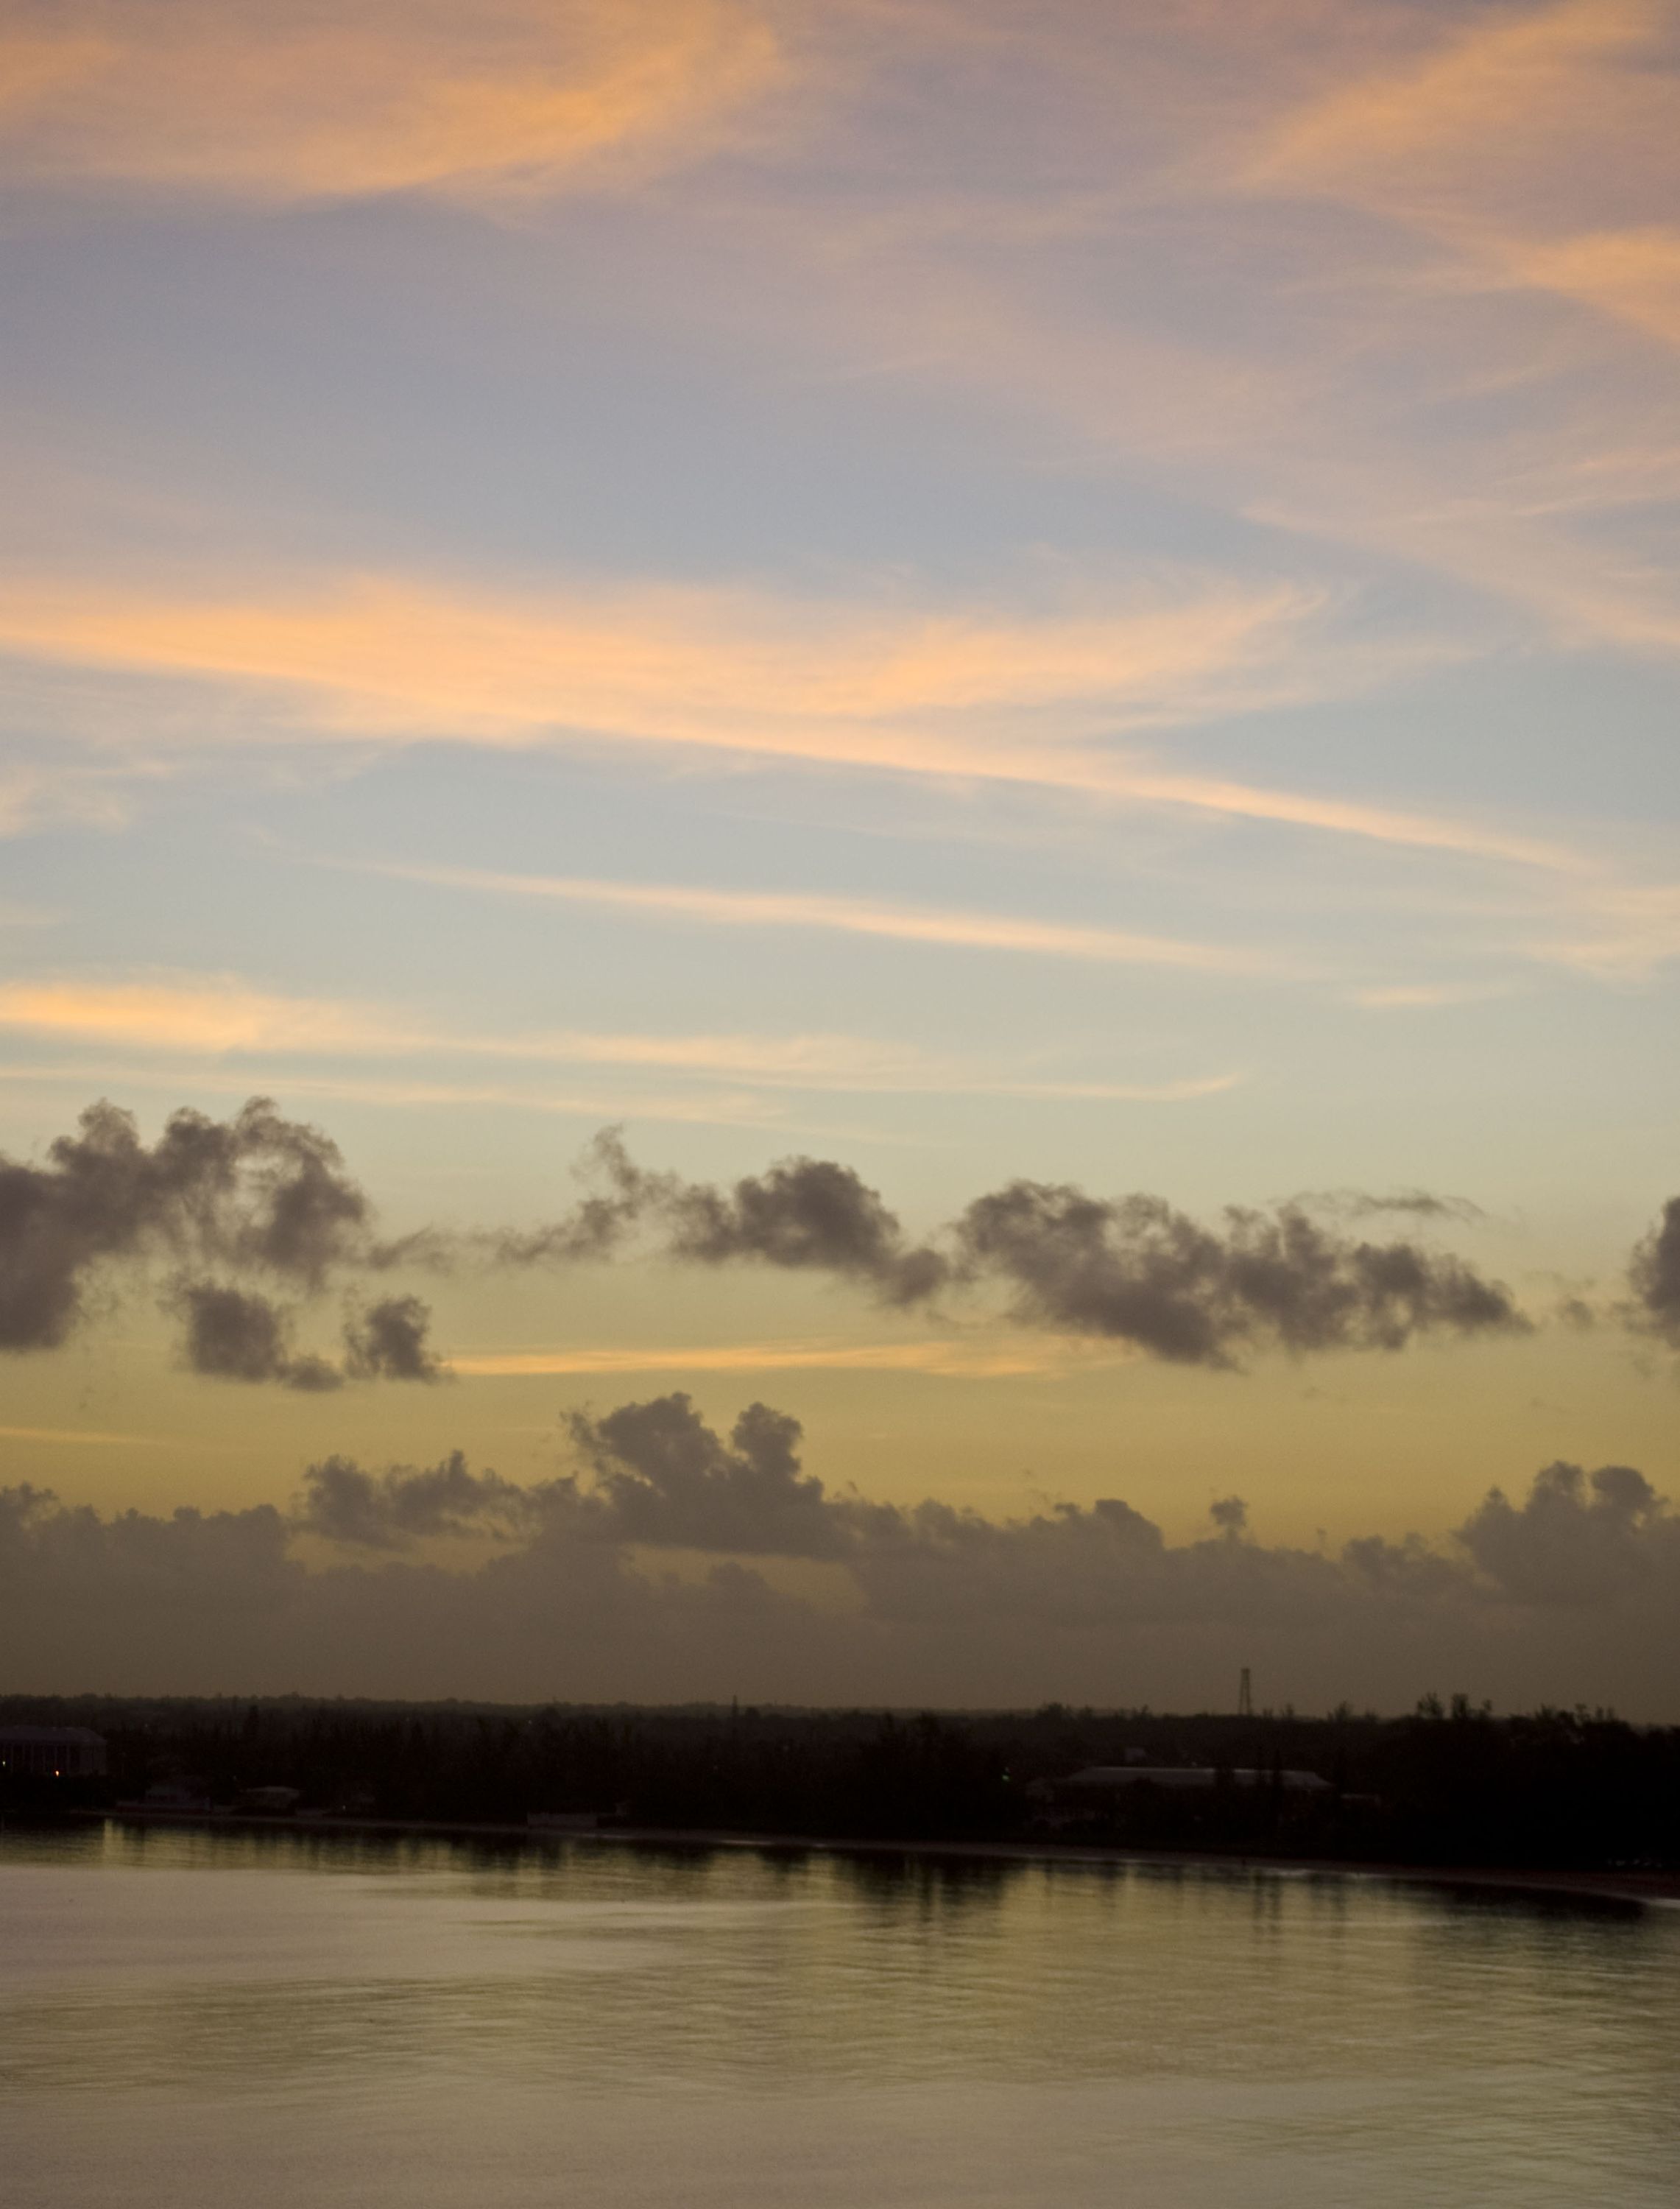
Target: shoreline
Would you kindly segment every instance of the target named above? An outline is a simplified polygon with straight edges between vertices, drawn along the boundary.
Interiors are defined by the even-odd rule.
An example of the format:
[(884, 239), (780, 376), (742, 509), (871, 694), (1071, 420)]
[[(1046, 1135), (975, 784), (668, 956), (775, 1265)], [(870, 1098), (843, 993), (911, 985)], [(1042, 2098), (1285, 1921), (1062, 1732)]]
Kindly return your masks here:
[(527, 1845), (733, 1850), (770, 1854), (822, 1854), (854, 1857), (1148, 1869), (1274, 1876), (1360, 1879), (1394, 1884), (1641, 1905), (1680, 1907), (1680, 1871), (1584, 1871), (1517, 1867), (1452, 1866), (1145, 1849), (1027, 1840), (983, 1841), (864, 1839), (753, 1833), (726, 1829), (623, 1827), (556, 1830), (505, 1823), (261, 1815), (123, 1809), (71, 1813), (75, 1821), (151, 1827), (369, 1837), (515, 1840)]

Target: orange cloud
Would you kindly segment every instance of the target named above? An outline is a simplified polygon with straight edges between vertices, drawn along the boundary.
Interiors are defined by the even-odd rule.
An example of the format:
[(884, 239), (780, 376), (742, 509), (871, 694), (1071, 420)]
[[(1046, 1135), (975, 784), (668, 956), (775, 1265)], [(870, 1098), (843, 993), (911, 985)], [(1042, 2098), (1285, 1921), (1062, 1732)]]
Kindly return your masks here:
[(1472, 194), (1484, 198), (1507, 191), (1563, 199), (1573, 157), (1614, 118), (1625, 123), (1654, 118), (1668, 95), (1660, 82), (1638, 71), (1673, 21), (1669, 0), (1566, 0), (1519, 14), (1493, 9), (1448, 34), (1432, 54), (1343, 84), (1280, 121), (1255, 165), (1255, 176), (1306, 185), (1322, 180), (1340, 192), (1352, 183), (1416, 205)]
[[(1278, 528), (1402, 559), (1535, 616), (1551, 641), (1667, 654), (1680, 651), (1680, 605), (1670, 572), (1617, 538), (1620, 504), (1671, 492), (1680, 448), (1673, 399), (1618, 340), (1630, 328), (1671, 342), (1679, 320), (1670, 245), (1680, 191), (1680, 84), (1668, 59), (1674, 0), (1570, 0), (1567, 6), (1434, 10), (1338, 0), (1286, 0), (1257, 10), (1161, 8), (1145, 34), (1121, 11), (1061, 10), (1045, 30), (1024, 10), (1012, 32), (1029, 74), (1053, 51), (1075, 116), (1094, 85), (1104, 88), (1105, 145), (1073, 138), (1065, 169), (1026, 176), (1002, 166), (983, 190), (880, 196), (845, 234), (847, 212), (797, 210), (789, 249), (819, 256), (837, 298), (826, 341), (854, 355), (873, 343), (892, 374), (971, 389), (1082, 436), (1094, 469), (1121, 463)], [(1171, 237), (1189, 270), (1221, 265), (1234, 226), (1280, 274), (1261, 322), (1178, 322), (1155, 280), (1150, 242)], [(1135, 251), (1138, 281), (1105, 313), (1059, 290), (1052, 230), (1108, 241), (1121, 268)], [(1593, 312), (1538, 319), (1530, 301), (1502, 313), (1490, 303), (1524, 288)], [(1344, 228), (1294, 203), (1316, 201), (1356, 214)], [(1467, 396), (1485, 427), (1471, 436), (1449, 402)], [(1373, 240), (1372, 215), (1394, 227), (1388, 250)], [(1575, 513), (1603, 517), (1598, 528), (1567, 527)]]
[(1354, 82), (1291, 115), (1268, 138), (1249, 179), (1269, 189), (1321, 192), (1417, 226), (1487, 263), (1492, 280), (1549, 288), (1653, 330), (1671, 343), (1680, 338), (1680, 239), (1664, 220), (1680, 199), (1680, 86), (1665, 57), (1677, 21), (1672, 0), (1569, 0), (1514, 17), (1502, 14), (1448, 39), (1426, 62)]
[(1508, 258), (1514, 277), (1523, 283), (1563, 293), (1616, 317), (1676, 348), (1680, 348), (1680, 229), (1654, 225), (1631, 231), (1584, 234), (1547, 244), (1510, 247)]
[(185, 986), (164, 983), (96, 984), (51, 981), (0, 984), (0, 1027), (142, 1044), (153, 1049), (214, 1053), (288, 1050), (302, 1052), (363, 1052), (415, 1046), (414, 1036), (394, 1031), (356, 1006), (279, 996), (250, 990), (233, 981), (214, 980)]
[[(149, 1051), (201, 1056), (457, 1057), (618, 1068), (810, 1091), (911, 1093), (954, 1092), (1034, 1098), (1141, 1102), (1186, 1102), (1231, 1088), (1240, 1077), (1228, 1074), (1150, 1083), (1021, 1080), (991, 1068), (853, 1035), (661, 1035), (566, 1031), (501, 1036), (455, 1032), (395, 1020), (370, 1007), (339, 1001), (278, 996), (250, 989), (231, 977), (93, 984), (56, 980), (0, 984), (0, 1029), (143, 1047)], [(542, 1094), (408, 1086), (421, 1101), (500, 1101), (543, 1104)]]
[[(1005, 392), (1036, 416), (1075, 422), (1102, 466), (1118, 454), (1264, 521), (1395, 555), (1526, 607), (1560, 641), (1680, 650), (1680, 601), (1655, 563), (1556, 520), (1562, 501), (1596, 479), (1612, 505), (1633, 468), (1591, 447), (1610, 420), (1659, 468), (1666, 416), (1633, 425), (1590, 394), (1570, 424), (1447, 446), (1408, 422), (1364, 376), (1383, 348), (1370, 270), (1322, 245), (1309, 358), (1292, 358), (1286, 313), (1265, 346), (1149, 328), (1147, 280), (1113, 313), (1058, 312), (1040, 267), (1046, 225), (1126, 241), (1165, 208), (1175, 225), (1227, 224), (1230, 195), (1335, 200), (1452, 243), (1467, 286), (1539, 286), (1666, 340), (1680, 325), (1670, 210), (1680, 197), (1680, 120), (1659, 43), (1672, 0), (1598, 0), (1442, 16), (1347, 0), (1283, 0), (1243, 20), (1187, 0), (1136, 28), (1122, 11), (838, 9), (825, 38), (858, 71), (977, 45), (1103, 88), (1102, 139), (1079, 141), (1075, 190), (1000, 156), (966, 200), (939, 169), (882, 174), (857, 138), (835, 140), (870, 190), (858, 197), (742, 184), (729, 221), (751, 226), (756, 262), (803, 271), (804, 305), (776, 280), (730, 304), (766, 345), (814, 341), (823, 359)], [(50, 659), (259, 685), (285, 702), (305, 732), (535, 744), (573, 736), (1049, 787), (1569, 873), (1581, 864), (1556, 844), (1495, 825), (1156, 768), (1113, 751), (1111, 736), (1348, 694), (1442, 653), (1327, 641), (1332, 594), (1302, 584), (1258, 589), (1181, 577), (1093, 613), (797, 606), (746, 592), (465, 593), (397, 575), (221, 594), (9, 584), (0, 642)], [(334, 190), (514, 191), (631, 175), (740, 132), (811, 45), (807, 14), (729, 0), (490, 0), (481, 9), (351, 0), (302, 26), (247, 0), (69, 0), (57, 39), (0, 33), (0, 164), (36, 174), (133, 178), (286, 196)], [(1523, 361), (1452, 363), (1442, 380), (1527, 372)], [(975, 232), (993, 246), (983, 265), (964, 256)]]
[(47, 660), (271, 687), (307, 731), (375, 741), (470, 740), (507, 745), (606, 738), (948, 779), (1022, 783), (1558, 870), (1578, 864), (1559, 847), (1472, 822), (1149, 767), (1101, 742), (1115, 731), (1159, 728), (1344, 693), (1394, 670), (1393, 651), (1329, 643), (1318, 631), (1326, 594), (1288, 583), (1256, 587), (1185, 576), (1095, 611), (1032, 615), (799, 603), (726, 589), (490, 595), (423, 585), (399, 577), (354, 578), (266, 595), (153, 594), (87, 583), (13, 577), (0, 604), (0, 648)]
[(0, 31), (0, 167), (37, 178), (295, 200), (420, 190), (472, 195), (528, 194), (637, 176), (721, 143), (745, 111), (786, 78), (788, 63), (771, 25), (747, 0), (485, 0), (471, 9), (358, 0), (308, 15), (238, 0), (74, 0), (57, 12), (57, 32)]
[(1302, 681), (1296, 659), (1323, 597), (1293, 587), (1200, 584), (1138, 595), (1101, 613), (1038, 617), (795, 605), (734, 591), (651, 587), (633, 594), (452, 592), (395, 577), (355, 577), (239, 599), (208, 592), (172, 596), (11, 577), (0, 611), (0, 645), (42, 657), (109, 666), (285, 684), (319, 694), (322, 713), (337, 726), (364, 734), (445, 728), (517, 743), (557, 727), (827, 758), (840, 743), (828, 731), (852, 725), (840, 756), (964, 771), (963, 743), (926, 729), (918, 749), (903, 721), (1083, 707), (1085, 725), (1161, 723), (1249, 702), (1281, 703)]
[(1350, 993), (1351, 1002), (1368, 1009), (1434, 1009), (1485, 1002), (1513, 994), (1512, 985), (1497, 984), (1418, 983), (1382, 985), (1359, 989)]

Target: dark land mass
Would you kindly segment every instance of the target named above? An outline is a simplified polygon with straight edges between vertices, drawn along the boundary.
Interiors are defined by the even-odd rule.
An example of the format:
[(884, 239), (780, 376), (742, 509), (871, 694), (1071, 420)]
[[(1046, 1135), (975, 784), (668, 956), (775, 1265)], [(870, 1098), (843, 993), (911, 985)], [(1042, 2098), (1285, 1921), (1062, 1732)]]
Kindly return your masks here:
[[(91, 1812), (123, 1805), (148, 1818), (241, 1815), (304, 1823), (523, 1831), (533, 1816), (556, 1821), (545, 1830), (810, 1842), (1050, 1855), (1105, 1851), (1514, 1876), (1634, 1893), (1680, 1892), (1680, 1727), (1635, 1727), (1608, 1713), (1545, 1710), (1518, 1717), (1430, 1699), (1411, 1716), (1176, 1715), (1048, 1707), (1032, 1712), (919, 1713), (756, 1707), (520, 1707), (310, 1700), (47, 1698), (0, 1697), (0, 1726), (87, 1727), (105, 1738), (108, 1770), (98, 1779), (0, 1773), (0, 1810), (16, 1815)], [(1070, 1776), (1090, 1767), (1147, 1768), (1159, 1776), (1117, 1786), (1069, 1787)], [(1194, 1787), (1168, 1779), (1194, 1767), (1209, 1776)]]

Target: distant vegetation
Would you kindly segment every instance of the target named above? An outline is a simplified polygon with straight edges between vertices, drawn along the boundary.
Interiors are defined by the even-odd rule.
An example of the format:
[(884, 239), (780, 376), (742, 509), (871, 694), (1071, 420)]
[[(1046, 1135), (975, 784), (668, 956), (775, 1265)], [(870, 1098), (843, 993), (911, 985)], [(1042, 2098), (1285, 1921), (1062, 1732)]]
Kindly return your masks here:
[[(530, 1813), (599, 1813), (638, 1827), (884, 1840), (1009, 1840), (1036, 1837), (1157, 1849), (1530, 1869), (1680, 1868), (1680, 1728), (1636, 1728), (1607, 1713), (1549, 1710), (1513, 1718), (1431, 1697), (1411, 1717), (1171, 1716), (1048, 1707), (1032, 1713), (909, 1714), (757, 1708), (509, 1707), (306, 1700), (48, 1699), (0, 1698), (0, 1724), (85, 1724), (105, 1736), (111, 1771), (103, 1781), (0, 1780), (0, 1809), (93, 1808), (185, 1780), (220, 1806), (257, 1787), (298, 1789), (302, 1814), (522, 1825)], [(1198, 1791), (1135, 1785), (1087, 1808), (1045, 1788), (1086, 1766), (1124, 1764), (1213, 1766), (1219, 1779)], [(1286, 1790), (1265, 1776), (1287, 1769), (1311, 1771), (1332, 1784), (1321, 1794)], [(1258, 1785), (1236, 1785), (1225, 1775), (1241, 1767), (1261, 1773)]]

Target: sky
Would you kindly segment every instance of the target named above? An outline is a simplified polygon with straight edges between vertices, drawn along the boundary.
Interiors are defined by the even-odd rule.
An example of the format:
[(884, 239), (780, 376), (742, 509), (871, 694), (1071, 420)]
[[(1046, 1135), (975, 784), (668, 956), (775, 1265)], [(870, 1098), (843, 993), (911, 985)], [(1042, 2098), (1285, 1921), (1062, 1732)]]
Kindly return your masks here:
[(1404, 1707), (1430, 1690), (1680, 1716), (1680, 1259), (1675, 725), (1680, 623), (1680, 10), (1669, 0), (1015, 0), (0, 1), (0, 1663), (16, 1687), (1224, 1706), (1248, 1663), (1262, 1700)]

